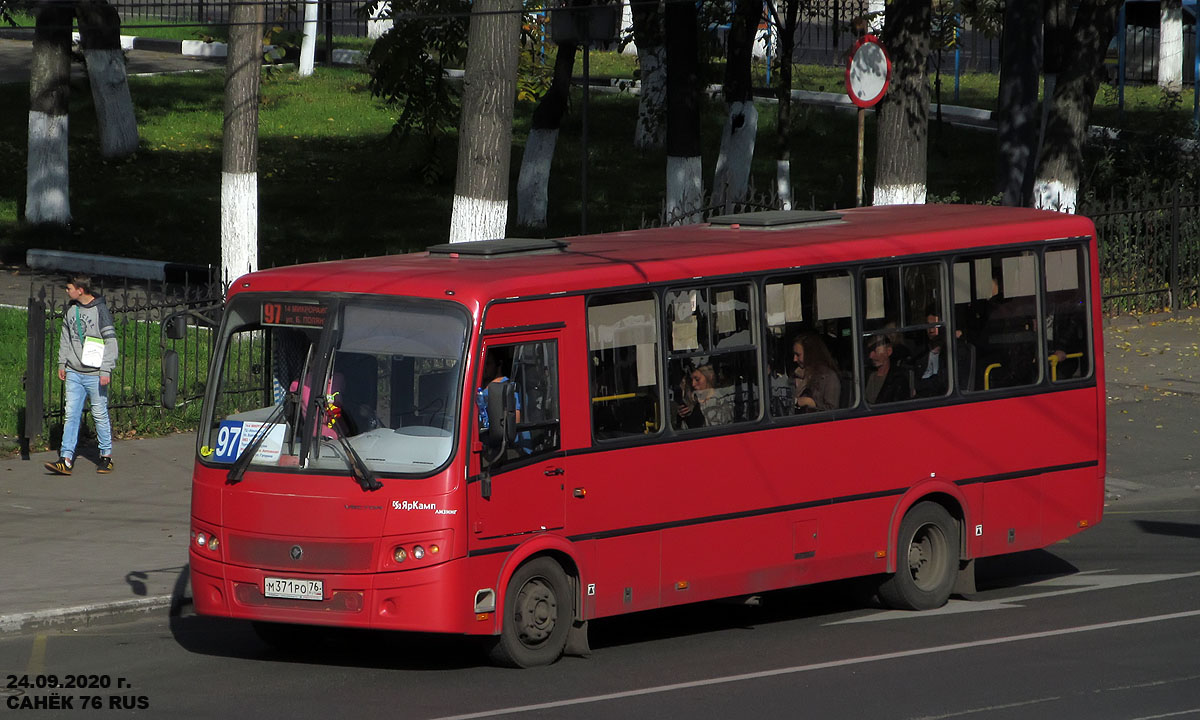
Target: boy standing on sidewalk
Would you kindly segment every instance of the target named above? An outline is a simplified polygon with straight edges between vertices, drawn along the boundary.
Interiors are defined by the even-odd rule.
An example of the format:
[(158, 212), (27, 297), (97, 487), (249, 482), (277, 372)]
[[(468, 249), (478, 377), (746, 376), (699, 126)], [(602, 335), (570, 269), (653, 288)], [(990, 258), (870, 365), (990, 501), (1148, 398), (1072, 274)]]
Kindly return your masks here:
[(111, 429), (107, 407), (107, 398), (111, 375), (117, 361), (118, 347), (112, 318), (103, 298), (92, 294), (90, 277), (77, 274), (65, 285), (69, 299), (65, 312), (58, 356), (58, 378), (65, 382), (65, 415), (59, 461), (45, 463), (46, 470), (61, 475), (71, 475), (81, 420), (81, 413), (85, 395), (90, 405), (98, 440), (100, 454), (97, 473), (108, 473), (113, 470)]

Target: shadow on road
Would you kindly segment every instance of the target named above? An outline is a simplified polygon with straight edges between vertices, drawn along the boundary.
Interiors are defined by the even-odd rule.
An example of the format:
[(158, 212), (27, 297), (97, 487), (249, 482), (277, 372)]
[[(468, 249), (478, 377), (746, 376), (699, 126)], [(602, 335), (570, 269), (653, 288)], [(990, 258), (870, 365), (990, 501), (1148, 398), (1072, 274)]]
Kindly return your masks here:
[(1135, 520), (1134, 524), (1145, 533), (1193, 539), (1200, 539), (1200, 524), (1139, 520)]

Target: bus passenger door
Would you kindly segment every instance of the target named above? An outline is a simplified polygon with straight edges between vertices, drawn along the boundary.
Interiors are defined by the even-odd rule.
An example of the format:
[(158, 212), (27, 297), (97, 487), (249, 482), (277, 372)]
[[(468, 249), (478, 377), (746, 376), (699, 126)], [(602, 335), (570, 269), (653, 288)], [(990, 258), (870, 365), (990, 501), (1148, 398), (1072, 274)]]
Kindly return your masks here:
[[(560, 368), (561, 331), (553, 330), (489, 338), (475, 364), (475, 411), (471, 466), (472, 488), (469, 494), (469, 519), (473, 540), (484, 541), (511, 538), (519, 542), (518, 536), (562, 528), (564, 524), (565, 475), (560, 427)], [(516, 436), (512, 442), (500, 437), (488, 415), (487, 396), (490, 388), (497, 392), (504, 384), (511, 384), (515, 397)]]

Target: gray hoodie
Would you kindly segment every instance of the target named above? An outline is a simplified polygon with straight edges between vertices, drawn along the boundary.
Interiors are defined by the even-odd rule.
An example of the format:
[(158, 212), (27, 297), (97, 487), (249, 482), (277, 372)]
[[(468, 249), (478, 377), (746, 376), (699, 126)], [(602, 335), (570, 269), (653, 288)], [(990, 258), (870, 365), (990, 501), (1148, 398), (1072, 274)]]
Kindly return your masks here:
[[(112, 317), (102, 297), (95, 296), (91, 302), (86, 304), (73, 300), (68, 303), (63, 320), (58, 357), (58, 368), (67, 368), (82, 374), (110, 377), (118, 357), (118, 345)], [(85, 366), (82, 361), (84, 337), (98, 337), (104, 341), (103, 359), (99, 368)]]

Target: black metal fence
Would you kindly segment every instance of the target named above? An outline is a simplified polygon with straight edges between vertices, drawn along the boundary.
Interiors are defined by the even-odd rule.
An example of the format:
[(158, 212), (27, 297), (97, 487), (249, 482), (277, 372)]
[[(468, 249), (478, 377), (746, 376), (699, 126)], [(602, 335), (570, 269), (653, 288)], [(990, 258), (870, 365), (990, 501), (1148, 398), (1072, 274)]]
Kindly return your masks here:
[[(173, 24), (196, 23), (197, 38), (206, 32), (206, 27), (215, 27), (227, 24), (232, 12), (232, 0), (121, 0), (114, 3), (125, 24), (136, 25), (139, 20)], [(367, 37), (367, 17), (360, 11), (367, 3), (363, 0), (320, 0), (319, 17), (323, 29), (329, 25), (333, 34), (358, 37)], [(300, 0), (264, 0), (266, 7), (265, 15), (268, 26), (280, 26), (286, 30), (301, 31), (304, 19), (304, 2)]]
[(1194, 307), (1200, 300), (1200, 194), (1195, 190), (1183, 191), (1177, 188), (1164, 194), (1091, 201), (1081, 206), (1080, 212), (1092, 218), (1097, 228), (1104, 311), (1111, 314)]
[[(194, 427), (199, 417), (198, 399), (202, 396), (212, 349), (212, 330), (191, 326), (180, 341), (162, 340), (161, 321), (174, 312), (215, 306), (224, 297), (219, 282), (194, 285), (149, 284), (108, 286), (98, 283), (94, 294), (103, 296), (112, 315), (120, 352), (109, 389), (109, 413), (115, 435), (125, 435), (150, 429), (161, 431)], [(27, 450), (32, 440), (42, 435), (54, 447), (60, 438), (63, 419), (63, 385), (57, 375), (57, 360), (62, 321), (68, 300), (61, 288), (52, 286), (30, 291), (27, 320), (27, 358), (24, 378), (25, 406), (21, 436), (23, 448)], [(180, 357), (179, 406), (174, 411), (161, 408), (163, 348), (174, 350)]]

